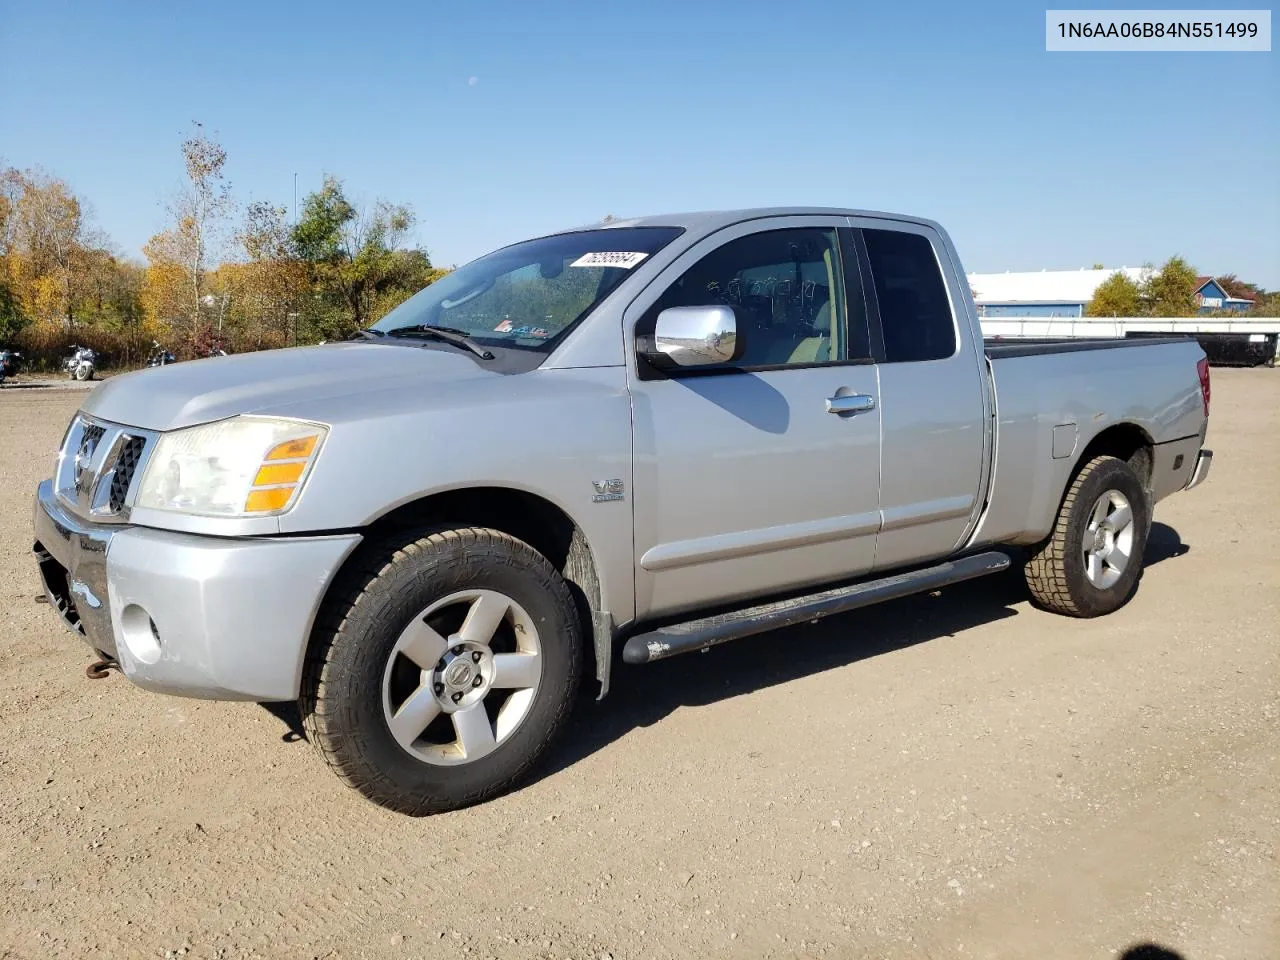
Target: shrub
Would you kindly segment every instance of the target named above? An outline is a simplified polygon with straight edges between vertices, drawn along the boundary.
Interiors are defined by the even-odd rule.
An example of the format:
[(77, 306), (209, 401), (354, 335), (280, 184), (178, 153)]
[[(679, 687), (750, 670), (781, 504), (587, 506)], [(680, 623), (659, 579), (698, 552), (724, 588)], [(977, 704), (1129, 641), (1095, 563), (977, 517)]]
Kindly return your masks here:
[(20, 331), (13, 342), (23, 357), (23, 368), (34, 371), (57, 371), (73, 345), (85, 346), (97, 351), (99, 369), (121, 368), (127, 369), (143, 365), (150, 351), (153, 337), (150, 332), (140, 327), (134, 327), (119, 331), (108, 330), (93, 326), (82, 326), (69, 329), (60, 324), (35, 323)]

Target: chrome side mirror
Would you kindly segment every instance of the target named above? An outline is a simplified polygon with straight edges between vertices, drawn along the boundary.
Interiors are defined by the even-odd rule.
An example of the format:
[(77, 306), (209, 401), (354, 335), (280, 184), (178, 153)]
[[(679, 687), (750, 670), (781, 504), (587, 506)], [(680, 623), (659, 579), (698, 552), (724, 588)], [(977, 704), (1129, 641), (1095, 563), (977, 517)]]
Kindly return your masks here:
[(656, 354), (649, 357), (666, 366), (690, 367), (724, 363), (740, 358), (742, 354), (742, 341), (738, 334), (735, 314), (731, 307), (722, 305), (674, 307), (662, 311), (655, 320), (654, 347)]

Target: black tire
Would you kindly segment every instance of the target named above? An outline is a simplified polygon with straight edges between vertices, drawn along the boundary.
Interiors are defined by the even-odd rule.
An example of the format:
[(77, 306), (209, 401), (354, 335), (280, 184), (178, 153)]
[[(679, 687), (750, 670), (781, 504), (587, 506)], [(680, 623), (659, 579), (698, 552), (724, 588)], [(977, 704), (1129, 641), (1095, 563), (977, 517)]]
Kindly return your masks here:
[[(1126, 461), (1110, 456), (1100, 456), (1087, 462), (1075, 476), (1062, 502), (1051, 537), (1034, 551), (1023, 572), (1035, 602), (1045, 609), (1068, 616), (1087, 618), (1111, 613), (1129, 601), (1135, 592), (1142, 572), (1143, 558), (1151, 523), (1151, 504), (1149, 495), (1135, 471)], [(1104, 589), (1091, 582), (1087, 574), (1084, 552), (1091, 514), (1096, 504), (1108, 491), (1117, 491), (1127, 500), (1132, 510), (1133, 539), (1128, 561), (1117, 580)]]
[[(563, 727), (575, 701), (583, 657), (582, 628), (571, 593), (562, 577), (541, 554), (525, 543), (497, 530), (467, 528), (439, 530), (412, 541), (372, 552), (347, 575), (319, 617), (304, 670), (300, 707), (307, 735), (333, 770), (348, 784), (373, 802), (402, 813), (418, 816), (447, 811), (485, 801), (516, 786), (547, 749)], [(401, 631), (431, 604), (455, 592), (474, 589), (499, 591), (519, 604), (537, 627), (543, 671), (525, 719), (492, 752), (475, 760), (450, 766), (435, 765), (410, 754), (393, 736), (383, 711), (383, 672)]]

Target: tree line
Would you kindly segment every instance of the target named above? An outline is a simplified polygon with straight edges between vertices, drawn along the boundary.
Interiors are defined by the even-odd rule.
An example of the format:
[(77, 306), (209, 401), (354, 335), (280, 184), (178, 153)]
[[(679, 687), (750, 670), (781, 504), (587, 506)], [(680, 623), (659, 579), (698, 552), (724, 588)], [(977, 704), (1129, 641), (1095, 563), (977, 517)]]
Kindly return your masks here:
[(42, 170), (20, 170), (0, 164), (0, 346), (15, 345), (39, 366), (52, 366), (71, 342), (96, 347), (109, 365), (138, 365), (154, 338), (184, 357), (201, 356), (216, 342), (230, 351), (253, 350), (342, 338), (373, 321), (448, 271), (433, 266), (426, 250), (405, 243), (416, 221), (411, 207), (382, 200), (362, 205), (349, 198), (341, 180), (327, 175), (319, 188), (304, 197), (292, 223), (285, 207), (259, 201), (238, 206), (226, 175), (227, 153), (198, 123), (181, 145), (185, 178), (166, 207), (167, 227), (146, 242), (141, 263), (117, 252), (107, 235), (93, 226), (86, 204), (66, 182)]
[[(1086, 306), (1084, 315), (1094, 317), (1152, 317), (1165, 318), (1200, 316), (1196, 296), (1199, 274), (1185, 259), (1175, 256), (1167, 260), (1158, 271), (1148, 265), (1138, 282), (1118, 270), (1110, 276), (1095, 290), (1093, 298)], [(1268, 291), (1255, 284), (1242, 281), (1234, 274), (1214, 278), (1228, 296), (1254, 301), (1250, 311), (1214, 310), (1211, 314), (1237, 318), (1250, 315), (1263, 316), (1280, 316), (1280, 291)]]
[[(382, 200), (363, 205), (350, 199), (341, 180), (327, 175), (319, 188), (305, 196), (291, 223), (287, 208), (260, 201), (238, 206), (226, 175), (227, 153), (198, 123), (180, 146), (185, 179), (166, 207), (167, 227), (146, 242), (141, 262), (117, 252), (109, 237), (93, 225), (86, 204), (66, 182), (41, 170), (20, 170), (0, 164), (0, 347), (17, 345), (36, 366), (53, 367), (71, 342), (95, 347), (108, 365), (138, 365), (155, 339), (184, 357), (203, 355), (215, 342), (234, 352), (341, 338), (370, 323), (448, 271), (434, 267), (425, 249), (405, 244), (416, 221), (411, 207)], [(1196, 272), (1183, 258), (1174, 257), (1136, 282), (1117, 271), (1097, 289), (1087, 316), (1196, 316)], [(1254, 300), (1254, 315), (1280, 315), (1280, 294), (1240, 280), (1234, 274), (1216, 278), (1229, 295)]]

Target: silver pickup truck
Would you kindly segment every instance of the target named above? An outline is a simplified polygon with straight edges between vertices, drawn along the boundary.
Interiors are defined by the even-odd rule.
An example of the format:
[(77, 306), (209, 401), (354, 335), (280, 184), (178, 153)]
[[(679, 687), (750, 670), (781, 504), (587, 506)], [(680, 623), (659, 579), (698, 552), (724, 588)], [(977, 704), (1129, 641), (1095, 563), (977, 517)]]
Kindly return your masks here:
[(636, 665), (1002, 570), (1019, 556), (1033, 600), (1051, 611), (1085, 618), (1116, 610), (1136, 591), (1155, 503), (1208, 475), (1209, 366), (1194, 340), (984, 344), (965, 274), (947, 233), (926, 219), (849, 210), (786, 208), (649, 217), (575, 229), (504, 247), (445, 276), (348, 342), (188, 362), (112, 378), (89, 395), (65, 435), (52, 479), (38, 485), (34, 551), (50, 603), (97, 654), (142, 688), (188, 697), (298, 702), (309, 738), (340, 776), (372, 801), (418, 815), (478, 802), (516, 784), (561, 730), (585, 675), (594, 675), (603, 697), (616, 659)]

